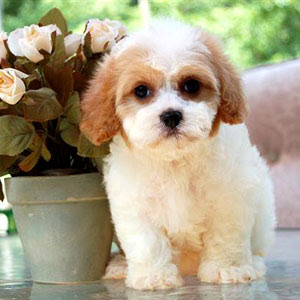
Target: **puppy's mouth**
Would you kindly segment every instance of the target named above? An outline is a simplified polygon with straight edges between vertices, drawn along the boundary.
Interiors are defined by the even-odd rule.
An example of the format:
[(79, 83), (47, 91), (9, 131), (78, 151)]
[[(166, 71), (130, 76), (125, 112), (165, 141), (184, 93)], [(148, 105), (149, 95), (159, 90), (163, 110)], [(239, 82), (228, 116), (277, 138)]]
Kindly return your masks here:
[(164, 134), (165, 138), (172, 138), (179, 139), (182, 135), (182, 134), (178, 128), (176, 126), (176, 128), (164, 130), (165, 131)]
[(163, 128), (160, 140), (167, 140), (181, 143), (185, 143), (194, 142), (198, 140), (199, 140), (200, 137), (197, 135), (192, 134), (184, 131), (184, 128), (181, 128), (180, 126), (172, 129), (169, 129)]

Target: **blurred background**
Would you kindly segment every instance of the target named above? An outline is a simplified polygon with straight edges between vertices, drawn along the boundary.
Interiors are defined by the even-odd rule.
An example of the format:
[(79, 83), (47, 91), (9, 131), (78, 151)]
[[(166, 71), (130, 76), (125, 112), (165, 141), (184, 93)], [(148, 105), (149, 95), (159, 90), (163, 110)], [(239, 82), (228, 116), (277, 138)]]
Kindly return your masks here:
[(150, 18), (162, 15), (168, 16), (202, 26), (208, 30), (220, 36), (224, 41), (228, 54), (239, 69), (243, 70), (257, 65), (274, 63), (300, 57), (300, 0), (149, 0), (52, 0), (2, 0), (2, 29), (9, 32), (17, 28), (37, 22), (49, 9), (56, 7), (60, 9), (66, 17), (70, 30), (77, 32), (82, 32), (86, 19), (97, 18), (101, 19), (108, 18), (119, 20), (127, 26), (129, 30), (136, 30), (144, 23), (148, 22)]

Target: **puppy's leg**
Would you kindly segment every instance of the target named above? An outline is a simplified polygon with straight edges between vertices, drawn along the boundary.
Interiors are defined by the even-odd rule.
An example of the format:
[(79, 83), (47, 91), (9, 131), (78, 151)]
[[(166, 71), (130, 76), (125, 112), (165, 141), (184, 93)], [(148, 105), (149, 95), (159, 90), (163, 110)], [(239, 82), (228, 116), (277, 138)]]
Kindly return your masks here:
[(222, 204), (216, 206), (211, 220), (211, 225), (209, 231), (203, 235), (204, 251), (198, 272), (198, 276), (201, 281), (216, 283), (247, 282), (258, 277), (253, 265), (250, 240), (252, 228), (254, 223), (254, 205), (250, 201), (246, 201), (233, 196), (232, 199), (223, 199)]
[(274, 229), (276, 222), (274, 203), (273, 186), (271, 181), (269, 177), (265, 175), (265, 179), (257, 190), (257, 199), (264, 199), (259, 203), (255, 219), (255, 223), (252, 232), (251, 241), (251, 245), (253, 257), (253, 264), (255, 268), (257, 273), (261, 276), (263, 276), (265, 272), (265, 265), (263, 261), (263, 256), (265, 256), (272, 243), (274, 239)]
[(182, 285), (182, 280), (179, 274), (176, 266), (172, 262), (172, 254), (170, 245), (168, 240), (162, 232), (147, 220), (147, 216), (141, 216), (136, 212), (130, 211), (114, 211), (114, 206), (112, 206), (112, 212), (117, 234), (121, 244), (122, 248), (125, 252), (128, 265), (127, 278), (126, 283), (128, 287), (143, 290), (163, 289), (176, 287)]
[(274, 203), (273, 186), (271, 180), (267, 177), (263, 185), (257, 189), (256, 198), (264, 200), (259, 203), (255, 219), (255, 223), (252, 232), (251, 243), (252, 251), (253, 255), (264, 256), (271, 245), (273, 241), (274, 237), (274, 229), (276, 222)]
[(119, 253), (111, 257), (111, 258), (106, 268), (105, 273), (103, 277), (103, 279), (122, 279), (126, 278), (127, 270), (127, 264), (125, 256)]

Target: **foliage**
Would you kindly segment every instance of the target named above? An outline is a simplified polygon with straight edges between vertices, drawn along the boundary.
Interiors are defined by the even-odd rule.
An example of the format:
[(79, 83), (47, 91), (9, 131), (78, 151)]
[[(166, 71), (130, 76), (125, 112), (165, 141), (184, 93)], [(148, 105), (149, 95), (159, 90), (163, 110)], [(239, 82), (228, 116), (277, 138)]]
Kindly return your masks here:
[[(32, 45), (24, 52), (26, 56), (16, 56), (12, 54), (14, 42), (17, 45), (19, 40), (13, 40), (13, 34), (9, 35), (8, 40), (1, 40), (2, 45), (6, 47), (8, 53), (1, 57), (0, 82), (0, 176), (7, 174), (17, 175), (40, 175), (51, 169), (60, 169), (73, 168), (75, 172), (90, 172), (95, 170), (95, 164), (91, 158), (98, 160), (108, 152), (107, 144), (98, 147), (93, 145), (79, 131), (80, 111), (80, 97), (93, 70), (96, 63), (100, 61), (103, 53), (95, 53), (91, 51), (93, 41), (90, 32), (86, 31), (82, 37), (77, 38), (75, 47), (71, 56), (66, 55), (70, 46), (66, 41), (66, 36), (73, 37), (68, 30), (66, 22), (60, 11), (52, 8), (39, 22), (40, 27), (34, 27), (32, 34), (28, 39), (28, 43), (39, 35), (43, 41), (52, 49), (49, 53), (42, 48), (35, 56), (30, 56), (30, 52), (35, 53)], [(97, 20), (95, 26), (105, 27), (104, 34), (109, 31), (113, 43), (120, 37), (118, 29), (119, 23), (114, 23), (114, 27), (108, 27), (110, 20), (101, 22)], [(56, 27), (47, 35), (42, 36), (43, 32), (38, 30), (50, 28), (55, 21)], [(43, 57), (35, 63), (35, 57)], [(25, 33), (25, 28), (20, 30)]]
[(222, 0), (217, 2), (213, 1), (176, 1), (177, 5), (176, 15), (180, 18), (202, 26), (222, 37), (226, 45), (227, 52), (238, 66), (245, 68), (261, 64), (278, 62), (284, 60), (295, 58), (300, 56), (300, 2), (297, 0), (270, 0), (256, 1), (242, 0), (236, 1)]
[[(218, 35), (224, 40), (227, 51), (236, 65), (243, 69), (260, 64), (273, 63), (298, 57), (300, 56), (300, 0), (220, 0), (216, 1), (204, 0), (151, 0), (150, 5), (153, 16), (165, 15), (180, 19), (201, 26)], [(116, 19), (127, 25), (130, 30), (140, 28), (142, 23), (136, 0), (124, 0), (120, 1), (112, 0), (101, 1), (97, 0), (76, 1), (72, 0), (4, 0), (4, 27), (7, 31), (33, 23), (38, 17), (54, 6), (62, 10), (67, 18), (70, 29), (75, 30), (82, 30), (86, 19), (93, 18), (109, 18)]]

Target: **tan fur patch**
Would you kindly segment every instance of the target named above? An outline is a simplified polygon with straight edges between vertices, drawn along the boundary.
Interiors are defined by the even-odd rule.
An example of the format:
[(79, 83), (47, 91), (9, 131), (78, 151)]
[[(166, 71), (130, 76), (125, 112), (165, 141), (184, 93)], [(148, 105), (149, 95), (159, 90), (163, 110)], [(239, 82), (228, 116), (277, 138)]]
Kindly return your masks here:
[(180, 251), (180, 255), (179, 256), (176, 260), (175, 262), (178, 267), (179, 271), (181, 275), (197, 275), (198, 268), (200, 263), (200, 255), (201, 255), (200, 251), (195, 251), (191, 249), (190, 249), (185, 248)]
[(226, 123), (233, 124), (243, 123), (248, 113), (248, 109), (242, 89), (240, 78), (232, 65), (229, 60), (223, 52), (222, 48), (219, 41), (213, 36), (205, 32), (201, 32), (201, 40), (204, 44), (210, 50), (211, 54), (208, 58), (209, 58), (213, 67), (217, 77), (220, 83), (220, 88), (221, 102), (219, 108), (221, 120)]
[[(217, 104), (217, 97), (213, 97), (218, 94), (218, 90), (217, 81), (214, 74), (208, 66), (198, 60), (193, 63), (193, 64), (186, 66), (182, 68), (174, 75), (173, 75), (171, 79), (175, 88), (178, 90), (182, 98), (186, 100), (190, 100), (198, 102), (203, 101), (210, 102)], [(183, 88), (184, 82), (189, 79), (194, 79), (200, 82), (200, 87), (199, 92), (193, 94), (189, 94), (184, 92)]]
[(175, 75), (173, 75), (171, 79), (176, 87), (179, 88), (181, 83), (187, 79), (188, 78), (192, 78), (198, 80), (204, 88), (208, 89), (214, 92), (218, 92), (217, 82), (215, 77), (213, 73), (207, 65), (198, 61), (196, 61), (192, 64), (187, 66), (182, 67)]
[[(164, 82), (164, 77), (162, 72), (151, 67), (143, 62), (134, 62), (125, 69), (121, 74), (119, 78), (118, 87), (118, 96), (117, 94), (118, 104), (120, 104), (121, 99), (124, 103), (128, 97), (132, 97), (140, 103), (146, 103), (155, 97), (157, 91), (163, 86)], [(148, 87), (150, 91), (150, 96), (146, 99), (140, 100), (142, 99), (137, 99), (134, 95), (134, 89), (140, 85), (144, 85)]]
[(212, 127), (210, 132), (209, 137), (213, 137), (216, 136), (219, 130), (221, 122), (221, 118), (219, 110), (216, 115), (212, 124)]
[[(117, 107), (117, 114), (121, 119), (130, 114), (136, 113), (140, 106), (154, 101), (158, 90), (166, 83), (162, 72), (151, 67), (150, 65), (146, 64), (146, 60), (147, 54), (146, 50), (133, 48), (127, 51), (118, 59), (117, 70), (118, 74), (119, 74), (117, 95), (116, 99)], [(140, 85), (144, 85), (148, 87), (150, 91), (150, 95), (144, 99), (138, 99), (134, 93), (135, 88)], [(126, 64), (126, 68), (122, 69), (125, 66)]]
[(120, 122), (116, 114), (115, 109), (116, 79), (117, 80), (114, 67), (115, 63), (113, 59), (109, 58), (100, 66), (98, 68), (94, 77), (90, 82), (89, 87), (83, 97), (81, 105), (82, 115), (82, 120), (80, 126), (81, 131), (85, 134), (88, 139), (95, 144), (98, 145), (108, 140), (120, 130)]
[(123, 139), (125, 143), (129, 150), (132, 150), (132, 146), (126, 133), (124, 129), (123, 130), (123, 126), (121, 126), (120, 130), (121, 136)]

